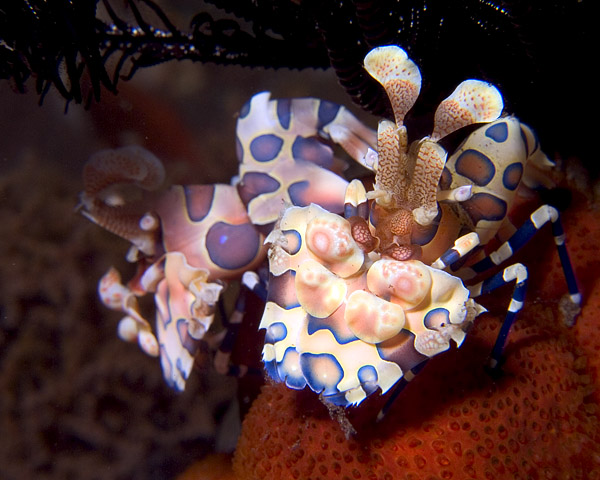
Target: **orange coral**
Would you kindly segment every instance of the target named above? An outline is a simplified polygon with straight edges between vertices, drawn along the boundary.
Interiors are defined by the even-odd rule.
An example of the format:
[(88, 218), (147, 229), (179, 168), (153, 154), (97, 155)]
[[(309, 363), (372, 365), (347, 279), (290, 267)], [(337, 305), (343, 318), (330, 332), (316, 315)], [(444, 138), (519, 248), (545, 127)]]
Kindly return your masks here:
[[(600, 240), (598, 221), (581, 207), (566, 213), (574, 219), (566, 224), (570, 251), (583, 288), (586, 305), (575, 330), (569, 330), (558, 322), (557, 303), (565, 288), (554, 250), (547, 250), (536, 266), (526, 257), (533, 276), (526, 306), (510, 334), (503, 377), (494, 379), (484, 372), (483, 366), (499, 327), (509, 295), (499, 295), (481, 300), (495, 315), (486, 314), (477, 320), (463, 347), (435, 357), (402, 394), (381, 424), (374, 423), (375, 415), (385, 398), (375, 396), (356, 409), (349, 409), (348, 418), (358, 433), (349, 439), (312, 392), (295, 392), (281, 385), (266, 386), (246, 417), (234, 460), (234, 469), (239, 479), (336, 478), (419, 479), (590, 478), (600, 478), (600, 438), (597, 415), (597, 395), (590, 380), (597, 382), (599, 340), (591, 334), (598, 321), (600, 286), (597, 276), (598, 262), (588, 251), (598, 251)], [(551, 244), (550, 235), (536, 240), (538, 258), (540, 242)], [(589, 370), (581, 353), (589, 354)]]

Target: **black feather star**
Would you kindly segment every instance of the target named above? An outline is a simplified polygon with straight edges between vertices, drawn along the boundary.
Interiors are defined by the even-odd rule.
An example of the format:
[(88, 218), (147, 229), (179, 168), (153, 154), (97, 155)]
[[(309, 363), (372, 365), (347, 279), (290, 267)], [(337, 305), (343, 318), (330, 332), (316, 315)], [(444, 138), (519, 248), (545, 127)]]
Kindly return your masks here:
[[(534, 126), (560, 149), (562, 137), (575, 138), (592, 128), (585, 118), (591, 84), (591, 62), (585, 50), (591, 48), (592, 0), (544, 0), (522, 1), (465, 0), (461, 2), (410, 0), (210, 0), (202, 4), (185, 31), (173, 24), (159, 5), (151, 0), (130, 0), (117, 13), (114, 0), (10, 0), (0, 7), (0, 77), (10, 80), (16, 90), (24, 92), (26, 80), (32, 75), (41, 100), (53, 85), (67, 101), (99, 101), (102, 89), (116, 94), (118, 80), (131, 78), (138, 69), (172, 60), (189, 60), (230, 65), (297, 68), (333, 68), (342, 86), (359, 106), (375, 114), (390, 116), (387, 96), (362, 68), (363, 57), (373, 47), (386, 44), (399, 44), (421, 68), (424, 81), (419, 107), (424, 111), (430, 110), (462, 80), (471, 77), (489, 81), (499, 87), (507, 101), (506, 108)], [(574, 149), (583, 142), (562, 141)]]

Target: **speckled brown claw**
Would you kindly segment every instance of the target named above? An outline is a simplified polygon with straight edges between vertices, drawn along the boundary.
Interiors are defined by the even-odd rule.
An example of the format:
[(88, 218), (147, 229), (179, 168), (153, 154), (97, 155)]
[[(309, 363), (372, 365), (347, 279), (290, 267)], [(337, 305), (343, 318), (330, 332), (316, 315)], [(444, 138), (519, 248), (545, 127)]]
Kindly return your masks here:
[(503, 111), (503, 100), (501, 94), (493, 85), (477, 80), (466, 80), (459, 85), (450, 96), (440, 103), (435, 113), (434, 128), (431, 138), (432, 141), (438, 141), (453, 132), (463, 127), (476, 123), (495, 121)]
[(138, 146), (129, 146), (118, 149), (101, 151), (92, 156), (84, 167), (84, 190), (80, 198), (81, 213), (91, 221), (119, 236), (128, 240), (146, 255), (154, 255), (157, 251), (158, 238), (157, 233), (158, 223), (153, 221), (152, 214), (147, 212), (147, 206), (134, 202), (136, 188), (149, 191), (158, 189), (164, 181), (165, 173), (161, 161), (150, 152)]
[(418, 68), (415, 63), (410, 60), (404, 50), (397, 46), (393, 45), (375, 48), (368, 53), (364, 60), (365, 70), (384, 87), (391, 101), (396, 123), (399, 126), (403, 124), (404, 117), (417, 100), (421, 86), (421, 76)]

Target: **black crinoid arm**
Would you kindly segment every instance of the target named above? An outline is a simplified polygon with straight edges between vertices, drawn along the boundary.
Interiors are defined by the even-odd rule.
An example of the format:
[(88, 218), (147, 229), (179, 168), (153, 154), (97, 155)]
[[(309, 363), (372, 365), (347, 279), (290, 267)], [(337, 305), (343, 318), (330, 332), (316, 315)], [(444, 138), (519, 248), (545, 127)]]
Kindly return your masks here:
[[(283, 6), (242, 1), (234, 3), (231, 8), (226, 4), (214, 6), (199, 2), (198, 12), (190, 19), (188, 29), (180, 29), (172, 23), (159, 4), (149, 0), (134, 0), (123, 3), (112, 0), (9, 0), (0, 10), (0, 78), (8, 79), (15, 90), (24, 93), (28, 77), (34, 77), (37, 92), (43, 98), (52, 86), (67, 100), (79, 103), (92, 98), (99, 100), (102, 88), (115, 93), (118, 80), (131, 78), (138, 69), (171, 60), (189, 60), (229, 65), (301, 68), (329, 67), (329, 59), (316, 30), (299, 5), (285, 1)], [(91, 86), (86, 93), (85, 83), (88, 79)]]
[(459, 2), (437, 0), (205, 0), (197, 3), (178, 26), (163, 12), (176, 6), (166, 0), (7, 0), (0, 7), (0, 77), (8, 79), (17, 91), (24, 91), (27, 79), (32, 76), (41, 99), (52, 86), (68, 101), (99, 100), (102, 89), (116, 93), (118, 80), (130, 78), (141, 68), (172, 60), (187, 60), (232, 65), (298, 68), (333, 68), (342, 86), (359, 106), (378, 115), (391, 116), (386, 94), (362, 67), (364, 56), (374, 47), (389, 44), (401, 45), (420, 67), (423, 74), (422, 94), (413, 116), (430, 111), (464, 78), (478, 78), (495, 84), (504, 94), (506, 111), (535, 126), (543, 141), (581, 148), (586, 144), (564, 139), (584, 137), (594, 123), (586, 119), (592, 87), (590, 47), (594, 17), (591, 8), (592, 0), (466, 0)]
[(84, 74), (88, 74), (95, 97), (99, 97), (101, 88), (114, 91), (115, 87), (106, 70), (101, 48), (102, 25), (96, 17), (96, 0), (82, 0), (75, 2), (64, 0), (9, 0), (0, 6), (0, 78), (8, 79), (16, 91), (24, 92), (27, 79), (32, 75), (35, 79), (36, 88), (42, 99), (53, 85), (66, 100), (82, 101), (81, 81)]

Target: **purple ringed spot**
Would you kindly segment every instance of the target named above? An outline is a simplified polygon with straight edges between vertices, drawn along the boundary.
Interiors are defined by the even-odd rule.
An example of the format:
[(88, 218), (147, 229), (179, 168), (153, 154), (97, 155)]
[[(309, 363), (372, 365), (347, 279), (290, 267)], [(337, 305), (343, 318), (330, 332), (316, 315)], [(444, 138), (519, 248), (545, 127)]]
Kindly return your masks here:
[(373, 227), (377, 228), (379, 221), (380, 216), (379, 214), (379, 210), (376, 203), (372, 201), (371, 206), (369, 213), (369, 221)]
[(250, 152), (254, 159), (259, 162), (268, 162), (274, 160), (278, 155), (284, 143), (283, 139), (273, 134), (265, 134), (253, 139), (250, 144)]
[(475, 225), (481, 220), (494, 221), (502, 220), (506, 216), (507, 210), (507, 205), (505, 201), (488, 193), (478, 193), (470, 197), (472, 198), (461, 203), (461, 204), (471, 218)]
[[(292, 184), (288, 187), (288, 191), (291, 201), (293, 205), (303, 207), (307, 206), (311, 203), (309, 198), (310, 186), (310, 181), (304, 180)], [(323, 208), (327, 209), (326, 207)]]
[[(303, 207), (307, 206), (314, 202), (317, 203), (315, 199), (315, 195), (319, 195), (318, 189), (307, 180), (303, 180), (292, 184), (288, 188), (288, 194), (293, 205)], [(332, 198), (324, 197), (318, 200), (319, 205), (330, 212), (339, 213), (343, 212), (344, 208), (343, 199), (339, 202)]]
[(377, 345), (378, 354), (382, 359), (396, 363), (404, 372), (410, 370), (429, 358), (417, 351), (414, 346), (415, 338), (415, 334), (403, 328), (398, 335)]
[(242, 106), (239, 112), (239, 118), (242, 119), (246, 117), (249, 113), (251, 108), (251, 100), (249, 100)]
[(506, 122), (497, 123), (487, 128), (484, 135), (498, 143), (501, 143), (507, 140), (508, 136), (508, 127)]
[[(536, 134), (532, 130), (528, 129), (529, 135), (525, 132), (525, 126), (521, 124), (520, 129), (521, 137), (526, 148), (528, 157), (532, 155), (532, 154), (539, 149), (539, 141)], [(534, 141), (532, 146), (531, 141)]]
[(437, 308), (428, 312), (423, 320), (425, 327), (431, 330), (439, 330), (439, 328), (449, 324), (449, 311), (444, 308)]
[(299, 354), (294, 347), (288, 347), (286, 350), (282, 359), (277, 365), (277, 375), (280, 379), (284, 379), (287, 386), (294, 389), (303, 389), (306, 385), (306, 381), (301, 368), (298, 368), (299, 359), (298, 361)]
[(256, 257), (260, 248), (260, 240), (259, 235), (251, 223), (246, 223), (235, 225), (228, 224), (224, 222), (216, 222), (208, 231), (206, 237), (206, 248), (212, 262), (219, 267), (225, 270), (235, 270), (243, 268), (251, 263)]
[(285, 251), (291, 255), (295, 255), (300, 249), (302, 245), (302, 237), (300, 233), (296, 230), (290, 229), (292, 230), (286, 230), (282, 231), (283, 234), (287, 242), (285, 249)]
[(318, 393), (322, 393), (326, 396), (339, 393), (337, 386), (342, 379), (344, 374), (343, 369), (339, 362), (333, 355), (325, 353), (321, 354), (314, 354), (306, 352), (300, 355), (300, 365), (306, 381), (312, 390)]
[(211, 210), (215, 191), (214, 185), (190, 185), (186, 186), (183, 186), (187, 213), (190, 220), (194, 222), (200, 222), (206, 217)]
[(288, 310), (301, 306), (296, 296), (295, 283), (295, 272), (292, 270), (288, 270), (279, 276), (271, 275), (269, 281), (268, 296), (267, 300), (272, 302), (284, 309)]
[(333, 167), (333, 153), (331, 149), (322, 143), (316, 138), (312, 137), (306, 138), (299, 136), (294, 141), (292, 148), (292, 155), (295, 160), (302, 160), (310, 162), (325, 168), (330, 169)]
[(279, 182), (268, 174), (260, 172), (247, 172), (242, 178), (237, 187), (239, 196), (244, 204), (247, 205), (251, 200), (260, 195), (275, 192), (280, 186), (280, 182)]
[[(156, 294), (156, 299), (161, 298), (160, 302), (157, 301), (157, 308), (159, 311), (157, 317), (157, 323), (161, 321), (161, 325), (157, 324), (157, 328), (162, 327), (165, 331), (167, 327), (172, 320), (170, 309), (170, 292), (167, 287), (167, 283), (165, 279), (164, 279), (159, 282)], [(162, 298), (164, 298), (164, 303), (162, 302)]]
[(365, 365), (359, 369), (357, 375), (361, 383), (375, 383), (378, 379), (378, 375), (376, 369), (371, 365)]
[(468, 149), (462, 152), (456, 161), (455, 168), (457, 173), (473, 181), (474, 184), (480, 186), (485, 186), (492, 180), (495, 174), (495, 168), (494, 164), (487, 156), (476, 150), (472, 149)]
[(176, 364), (177, 370), (182, 378), (186, 381), (188, 380), (188, 372), (184, 369), (182, 361), (180, 357), (177, 357), (175, 364)]
[(376, 391), (378, 387), (378, 375), (376, 369), (371, 365), (364, 365), (358, 370), (357, 375), (362, 387), (365, 391), (367, 395), (369, 395)]
[(424, 246), (431, 242), (434, 238), (438, 230), (441, 220), (444, 211), (440, 208), (436, 217), (430, 225), (426, 226), (422, 226), (418, 224), (414, 225), (411, 232), (411, 242), (416, 245)]
[(518, 186), (521, 180), (523, 171), (523, 166), (520, 162), (516, 162), (506, 167), (503, 176), (503, 184), (506, 189), (511, 190), (515, 190)]
[(333, 121), (337, 115), (341, 105), (336, 104), (332, 102), (321, 100), (319, 105), (318, 112), (318, 122), (317, 129), (320, 130), (326, 125)]
[(448, 169), (447, 167), (444, 167), (442, 171), (442, 176), (441, 174), (439, 185), (440, 183), (440, 188), (441, 190), (445, 190), (449, 189), (452, 183), (452, 175)]
[(265, 342), (268, 343), (273, 344), (282, 340), (286, 338), (287, 334), (287, 329), (284, 323), (280, 322), (277, 322), (272, 324), (267, 328), (265, 336)]
[[(281, 378), (277, 369), (277, 363), (274, 359), (272, 360), (265, 360), (263, 357), (263, 361), (265, 366), (265, 371), (270, 378), (277, 382), (281, 382), (285, 381), (285, 378)], [(305, 384), (298, 389), (306, 387), (306, 382), (304, 382), (304, 377), (301, 378), (304, 383)]]
[(244, 163), (244, 151), (242, 143), (237, 135), (236, 134), (235, 142), (235, 146), (236, 154), (239, 164)]
[(276, 111), (279, 122), (283, 129), (289, 129), (291, 118), (291, 99), (282, 99), (277, 101)]
[(279, 376), (277, 369), (277, 364), (275, 360), (266, 360), (263, 358), (264, 365), (265, 371), (270, 378), (277, 382), (282, 382), (282, 380)]

